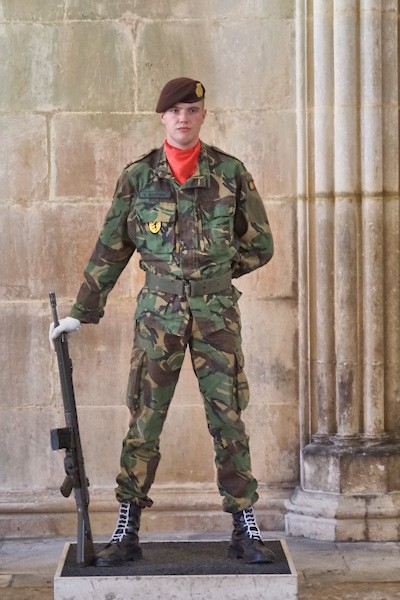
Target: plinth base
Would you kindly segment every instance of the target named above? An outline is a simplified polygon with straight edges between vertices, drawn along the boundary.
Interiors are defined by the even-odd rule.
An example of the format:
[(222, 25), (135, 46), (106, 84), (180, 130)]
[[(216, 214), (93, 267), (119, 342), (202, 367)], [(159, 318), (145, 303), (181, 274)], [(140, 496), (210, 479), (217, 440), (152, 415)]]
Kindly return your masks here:
[[(136, 597), (142, 600), (241, 600), (297, 600), (297, 575), (284, 540), (272, 540), (265, 543), (273, 551), (277, 559), (275, 563), (262, 565), (248, 565), (239, 560), (227, 558), (228, 542), (142, 542), (144, 559), (133, 563), (127, 563), (120, 567), (103, 568), (91, 567), (77, 567), (76, 562), (76, 544), (66, 544), (54, 580), (54, 600), (61, 600), (131, 600)], [(104, 545), (98, 544), (96, 550)]]

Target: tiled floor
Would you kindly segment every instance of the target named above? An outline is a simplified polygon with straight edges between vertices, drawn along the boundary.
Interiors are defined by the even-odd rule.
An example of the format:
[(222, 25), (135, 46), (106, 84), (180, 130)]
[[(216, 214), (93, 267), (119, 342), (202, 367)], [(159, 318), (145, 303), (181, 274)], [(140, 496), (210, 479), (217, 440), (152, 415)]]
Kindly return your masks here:
[[(400, 543), (344, 543), (324, 542), (286, 537), (279, 533), (273, 535), (269, 532), (266, 538), (285, 538), (298, 575), (299, 591), (298, 600), (400, 600)], [(76, 541), (71, 538), (53, 538), (29, 540), (0, 540), (0, 600), (49, 600), (53, 598), (53, 577), (66, 541)], [(205, 539), (228, 539), (228, 535), (223, 533), (210, 536), (176, 534), (169, 536), (143, 535), (142, 540)]]

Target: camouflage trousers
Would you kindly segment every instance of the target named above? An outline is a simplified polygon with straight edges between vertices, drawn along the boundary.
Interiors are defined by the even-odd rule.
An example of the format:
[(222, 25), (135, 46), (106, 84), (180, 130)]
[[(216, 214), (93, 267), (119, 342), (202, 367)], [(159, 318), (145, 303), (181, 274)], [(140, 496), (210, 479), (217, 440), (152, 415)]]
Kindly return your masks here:
[(227, 310), (224, 329), (204, 334), (200, 323), (192, 318), (183, 337), (170, 334), (157, 327), (155, 322), (139, 321), (136, 326), (128, 388), (127, 401), (131, 411), (131, 418), (127, 435), (123, 442), (116, 492), (117, 499), (121, 502), (132, 502), (144, 507), (152, 505), (152, 500), (147, 495), (153, 482), (160, 459), (160, 436), (177, 382), (187, 346), (189, 347), (193, 366), (203, 398), (208, 428), (213, 438), (218, 488), (223, 498), (223, 509), (228, 512), (236, 512), (257, 502), (257, 480), (252, 476), (248, 438), (240, 412), (246, 407), (249, 397), (248, 384), (243, 368), (243, 356), (241, 346), (240, 321), (239, 309), (235, 305)]

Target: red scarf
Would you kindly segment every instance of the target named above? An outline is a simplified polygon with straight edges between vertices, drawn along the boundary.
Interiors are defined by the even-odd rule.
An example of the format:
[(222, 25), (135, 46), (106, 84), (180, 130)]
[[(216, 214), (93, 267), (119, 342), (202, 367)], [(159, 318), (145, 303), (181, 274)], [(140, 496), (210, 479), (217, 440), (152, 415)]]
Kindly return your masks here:
[(174, 175), (181, 185), (195, 173), (200, 153), (200, 139), (195, 147), (184, 150), (171, 146), (166, 140), (164, 146), (165, 153), (169, 164)]

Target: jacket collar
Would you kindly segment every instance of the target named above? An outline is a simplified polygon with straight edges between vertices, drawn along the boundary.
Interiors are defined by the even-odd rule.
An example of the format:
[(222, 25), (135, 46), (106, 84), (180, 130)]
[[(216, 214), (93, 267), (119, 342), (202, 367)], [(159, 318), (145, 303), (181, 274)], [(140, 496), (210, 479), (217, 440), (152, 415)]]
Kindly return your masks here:
[[(182, 188), (201, 188), (210, 187), (210, 161), (207, 149), (207, 145), (201, 141), (200, 155), (197, 169), (195, 174), (182, 185)], [(159, 178), (169, 179), (173, 179), (173, 175), (168, 163), (163, 146), (157, 150), (159, 155), (156, 167), (156, 173)]]

